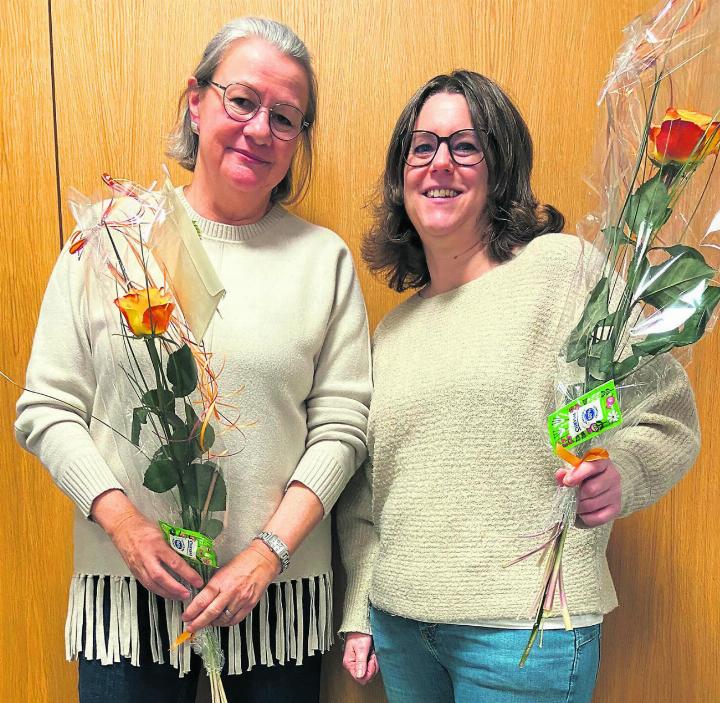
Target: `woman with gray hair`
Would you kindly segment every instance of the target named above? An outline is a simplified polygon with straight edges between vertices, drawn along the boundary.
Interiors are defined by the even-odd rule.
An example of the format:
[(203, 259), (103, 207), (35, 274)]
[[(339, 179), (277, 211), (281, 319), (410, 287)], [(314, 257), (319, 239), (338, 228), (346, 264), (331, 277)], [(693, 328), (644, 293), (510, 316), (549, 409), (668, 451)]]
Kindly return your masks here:
[[(194, 701), (200, 661), (188, 652), (167, 651), (181, 626), (192, 632), (209, 625), (219, 626), (226, 659), (222, 678), (229, 701), (314, 703), (319, 697), (320, 656), (332, 643), (332, 574), (330, 564), (330, 521), (324, 519), (364, 455), (370, 384), (366, 313), (350, 253), (340, 238), (287, 212), (282, 206), (301, 197), (311, 172), (311, 135), (316, 112), (316, 83), (306, 46), (287, 26), (266, 19), (242, 18), (224, 26), (208, 45), (180, 100), (180, 119), (172, 136), (169, 153), (194, 174), (190, 185), (177, 191), (227, 289), (222, 317), (216, 316), (204, 340), (224, 358), (222, 380), (225, 388), (244, 388), (242, 416), (256, 423), (244, 439), (226, 434), (228, 456), (224, 473), (231, 497), (222, 543), (218, 545), (219, 567), (205, 587), (195, 572), (167, 545), (152, 517), (141, 513), (131, 499), (141, 479), (119, 469), (115, 448), (91, 419), (97, 390), (113, 376), (107, 360), (93, 350), (101, 321), (81, 317), (82, 280), (67, 251), (62, 252), (46, 293), (27, 374), (27, 387), (41, 393), (25, 393), (19, 401), (16, 428), (19, 441), (47, 466), (58, 486), (76, 502), (75, 565), (66, 632), (67, 656), (79, 659), (80, 703)], [(188, 585), (201, 590), (192, 600)], [(68, 340), (68, 329), (80, 332)]]

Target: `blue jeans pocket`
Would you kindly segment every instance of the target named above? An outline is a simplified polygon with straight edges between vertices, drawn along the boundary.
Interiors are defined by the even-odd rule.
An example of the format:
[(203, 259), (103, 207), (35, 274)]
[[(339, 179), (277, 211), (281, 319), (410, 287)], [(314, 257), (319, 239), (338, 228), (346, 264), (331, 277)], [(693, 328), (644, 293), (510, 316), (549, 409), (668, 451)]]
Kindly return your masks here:
[(574, 631), (575, 641), (575, 649), (573, 665), (568, 690), (567, 703), (590, 703), (596, 683), (599, 666), (600, 656), (601, 624), (575, 629)]
[(580, 648), (588, 644), (601, 637), (601, 624), (589, 626), (575, 629), (576, 646)]

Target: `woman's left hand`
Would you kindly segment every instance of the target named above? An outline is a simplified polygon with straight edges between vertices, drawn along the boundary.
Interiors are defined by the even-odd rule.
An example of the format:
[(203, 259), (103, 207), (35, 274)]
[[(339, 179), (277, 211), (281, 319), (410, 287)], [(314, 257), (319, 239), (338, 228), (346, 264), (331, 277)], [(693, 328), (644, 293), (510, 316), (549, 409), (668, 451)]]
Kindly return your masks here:
[(209, 625), (228, 627), (237, 624), (243, 620), (255, 606), (272, 581), (280, 572), (280, 561), (271, 550), (256, 539), (249, 546), (226, 564), (218, 569), (202, 590), (190, 603), (182, 616), (188, 631), (195, 632)]
[(584, 524), (590, 527), (596, 527), (612, 521), (619, 515), (621, 508), (621, 477), (613, 462), (608, 459), (598, 459), (593, 461), (582, 462), (577, 468), (571, 470), (563, 469), (558, 470), (555, 475), (559, 484), (571, 487), (578, 486), (578, 495), (577, 514)]

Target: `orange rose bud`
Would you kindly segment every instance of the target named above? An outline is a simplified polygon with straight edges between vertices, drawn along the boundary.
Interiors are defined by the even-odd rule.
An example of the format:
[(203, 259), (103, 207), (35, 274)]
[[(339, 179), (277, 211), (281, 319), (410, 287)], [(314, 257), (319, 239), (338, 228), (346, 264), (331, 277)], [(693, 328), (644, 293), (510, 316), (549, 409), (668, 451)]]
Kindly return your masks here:
[(167, 330), (174, 307), (170, 297), (164, 290), (152, 287), (147, 289), (135, 290), (114, 301), (122, 313), (131, 331), (137, 336), (148, 336), (154, 334), (158, 335), (162, 334)]
[(711, 120), (710, 115), (669, 107), (660, 126), (652, 126), (649, 131), (648, 155), (657, 164), (699, 162), (711, 154), (717, 154), (720, 149), (720, 122)]

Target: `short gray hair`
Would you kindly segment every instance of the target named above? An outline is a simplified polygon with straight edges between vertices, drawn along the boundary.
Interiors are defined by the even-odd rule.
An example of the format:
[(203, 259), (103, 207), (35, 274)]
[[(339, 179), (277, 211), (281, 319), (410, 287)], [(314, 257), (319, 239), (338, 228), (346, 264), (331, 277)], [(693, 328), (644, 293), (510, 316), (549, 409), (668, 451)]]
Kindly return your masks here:
[[(242, 38), (259, 38), (269, 43), (284, 55), (294, 59), (305, 72), (308, 82), (308, 104), (304, 119), (311, 125), (301, 132), (301, 144), (286, 175), (272, 191), (271, 202), (294, 203), (303, 196), (308, 185), (312, 168), (312, 131), (317, 109), (317, 84), (308, 49), (300, 38), (286, 25), (266, 18), (243, 17), (225, 24), (206, 46), (202, 57), (193, 74), (200, 86), (207, 86), (231, 45)], [(180, 96), (177, 123), (168, 138), (167, 156), (176, 160), (187, 170), (194, 171), (197, 159), (199, 138), (192, 130), (187, 98), (190, 89), (186, 88)], [(298, 171), (296, 179), (293, 173), (296, 166)]]

